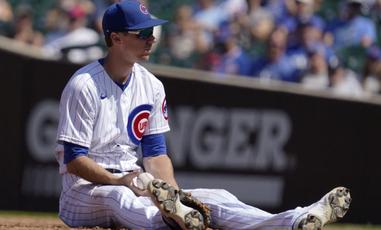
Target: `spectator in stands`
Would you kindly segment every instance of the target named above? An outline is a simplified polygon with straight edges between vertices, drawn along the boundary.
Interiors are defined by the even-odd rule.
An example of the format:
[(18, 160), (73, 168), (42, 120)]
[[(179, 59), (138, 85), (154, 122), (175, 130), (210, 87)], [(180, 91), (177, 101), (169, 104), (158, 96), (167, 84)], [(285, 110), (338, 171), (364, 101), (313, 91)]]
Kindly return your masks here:
[(249, 76), (251, 72), (251, 59), (247, 53), (242, 49), (238, 43), (237, 37), (239, 33), (239, 24), (234, 22), (226, 22), (223, 27), (221, 27), (216, 37), (219, 55), (218, 62), (214, 63), (211, 70), (218, 73), (232, 74)]
[(243, 14), (246, 10), (247, 6), (246, 5), (246, 1), (248, 0), (224, 0), (220, 2), (219, 6), (223, 12), (224, 12), (227, 14), (227, 18), (231, 18), (235, 17), (240, 14)]
[(193, 67), (196, 58), (201, 54), (206, 52), (210, 47), (206, 37), (205, 33), (199, 25), (199, 24), (194, 21), (192, 17), (193, 12), (191, 6), (187, 5), (181, 5), (176, 9), (174, 23), (170, 25), (168, 40), (169, 38), (169, 48), (172, 59), (171, 63), (178, 66), (187, 67)]
[(67, 15), (69, 18), (69, 23), (66, 31), (63, 36), (59, 37), (52, 41), (48, 43), (44, 46), (45, 50), (53, 56), (63, 57), (69, 61), (79, 63), (85, 62), (99, 58), (103, 56), (103, 52), (99, 45), (100, 38), (98, 33), (94, 30), (87, 27), (87, 18), (88, 12), (79, 4), (77, 4), (67, 11)]
[(46, 12), (46, 15), (44, 19), (45, 39), (45, 44), (47, 44), (65, 35), (66, 33), (69, 22), (69, 17), (67, 13), (62, 9), (59, 7), (53, 7)]
[(377, 34), (377, 44), (381, 45), (381, 0), (374, 0), (374, 2), (370, 8), (370, 18), (372, 19), (376, 26)]
[(298, 29), (299, 25), (308, 23), (313, 21), (314, 25), (319, 25), (319, 30), (324, 30), (325, 25), (323, 19), (315, 14), (314, 1), (312, 0), (290, 0), (290, 3), (292, 3), (293, 9), (289, 14), (279, 25), (287, 29), (289, 35), (288, 40), (288, 47), (295, 46), (298, 41), (299, 31)]
[(12, 21), (13, 21), (14, 17), (12, 9), (12, 7), (7, 0), (0, 0), (0, 35), (6, 36), (9, 35)]
[[(44, 21), (45, 23), (45, 45), (61, 37), (65, 36), (68, 32), (70, 24), (74, 17), (79, 17), (81, 13), (86, 14), (86, 19), (90, 15), (95, 11), (95, 7), (93, 3), (89, 0), (60, 0), (56, 2), (54, 7), (50, 9), (46, 12), (46, 16)], [(86, 26), (90, 26), (86, 20)]]
[(267, 8), (263, 6), (263, 0), (246, 0), (247, 4), (247, 11), (239, 15), (237, 20), (240, 25), (240, 43), (243, 48), (248, 51), (249, 54), (255, 57), (259, 56), (264, 54), (264, 46), (275, 26), (275, 19), (272, 13)]
[(255, 60), (252, 66), (251, 75), (258, 78), (263, 79), (269, 79), (285, 81), (294, 82), (299, 82), (299, 76), (296, 67), (290, 63), (289, 58), (286, 53), (287, 39), (287, 32), (281, 27), (277, 27), (272, 33), (266, 46), (266, 56), (261, 57)]
[(311, 17), (311, 18), (301, 21), (298, 22), (296, 29), (296, 39), (293, 44), (289, 44), (289, 50), (297, 50), (301, 48), (303, 49), (307, 49), (307, 48), (316, 44), (324, 43), (323, 38), (325, 28), (325, 24), (324, 21), (316, 17)]
[(329, 87), (334, 94), (345, 96), (355, 97), (359, 97), (364, 96), (364, 92), (361, 84), (356, 73), (353, 71), (343, 66), (337, 58), (336, 61), (329, 62), (328, 72), (329, 80)]
[(95, 7), (93, 1), (94, 0), (58, 0), (58, 3), (59, 5), (64, 11), (69, 12), (75, 8), (79, 7), (82, 10), (88, 15), (95, 11)]
[(343, 13), (340, 18), (337, 19), (329, 24), (329, 30), (333, 36), (333, 43), (335, 50), (336, 50), (352, 46), (357, 46), (368, 47), (376, 42), (376, 27), (374, 22), (370, 19), (366, 17), (361, 15), (361, 10), (365, 0), (345, 0), (345, 3)]
[(326, 45), (323, 40), (324, 26), (321, 20), (320, 20), (312, 16), (309, 20), (300, 22), (297, 28), (296, 33), (297, 34), (296, 39), (297, 39), (292, 46), (288, 48), (287, 52), (290, 58), (290, 62), (292, 62), (296, 67), (300, 73), (304, 72), (307, 67), (309, 57), (307, 54), (309, 49), (313, 49), (316, 47), (325, 48), (324, 54), (325, 53), (327, 59), (334, 54), (333, 50)]
[(374, 22), (375, 21), (381, 21), (381, 0), (373, 0), (373, 4), (370, 7), (370, 15)]
[(214, 40), (214, 35), (216, 31), (218, 31), (220, 24), (225, 21), (228, 21), (228, 13), (223, 10), (223, 8), (219, 7), (215, 0), (198, 0), (196, 5), (194, 7), (194, 16), (193, 14), (194, 19), (199, 25), (206, 34), (209, 45), (213, 46)]
[(362, 74), (363, 83), (363, 87), (366, 92), (373, 94), (379, 94), (381, 91), (381, 86), (380, 82), (381, 78), (380, 72), (381, 62), (381, 50), (378, 46), (374, 45), (374, 46), (369, 47), (367, 51), (367, 56)]
[(326, 56), (326, 48), (322, 45), (316, 45), (309, 48), (306, 53), (308, 58), (308, 67), (301, 80), (301, 84), (308, 89), (316, 89), (321, 90), (329, 88), (328, 66), (328, 62)]
[(275, 24), (277, 24), (277, 25), (284, 21), (284, 20), (287, 16), (289, 13), (288, 7), (288, 3), (286, 3), (290, 0), (267, 0), (263, 2), (263, 4), (267, 11), (270, 12), (274, 16)]
[(247, 0), (247, 4), (248, 8), (247, 12), (247, 16), (245, 19), (246, 24), (246, 28), (251, 31), (250, 32), (254, 39), (257, 40), (263, 41), (267, 39), (274, 28), (275, 22), (274, 16), (263, 6), (262, 5), (263, 0)]
[(13, 30), (10, 34), (10, 37), (17, 41), (27, 44), (35, 46), (40, 47), (43, 45), (44, 41), (44, 37), (42, 33), (34, 29), (33, 21), (34, 22), (32, 9), (29, 5), (24, 4), (20, 5), (16, 8), (15, 18), (15, 21), (13, 26)]
[(372, 74), (371, 77), (373, 78), (369, 78), (374, 82), (368, 83), (370, 82), (365, 82), (367, 83), (363, 86), (367, 88), (363, 89), (368, 93), (372, 95), (380, 95), (381, 93), (381, 61), (378, 61), (374, 66), (372, 70)]

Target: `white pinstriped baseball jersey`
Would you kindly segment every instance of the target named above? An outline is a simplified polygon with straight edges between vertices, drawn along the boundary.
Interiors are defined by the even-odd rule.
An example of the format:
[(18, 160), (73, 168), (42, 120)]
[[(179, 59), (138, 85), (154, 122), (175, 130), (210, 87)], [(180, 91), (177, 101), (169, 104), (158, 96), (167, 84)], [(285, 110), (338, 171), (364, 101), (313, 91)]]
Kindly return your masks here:
[[(139, 64), (134, 63), (127, 87), (123, 90), (110, 78), (99, 61), (95, 61), (80, 69), (74, 74), (66, 86), (62, 94), (60, 104), (60, 118), (57, 135), (58, 142), (68, 142), (89, 148), (88, 156), (104, 168), (112, 168), (126, 171), (140, 168), (136, 163), (138, 159), (136, 151), (143, 135), (162, 133), (169, 131), (164, 88), (159, 80)], [(62, 173), (66, 171), (62, 161), (63, 156), (59, 156), (60, 160), (60, 172)]]
[[(162, 83), (144, 68), (138, 64), (134, 65), (127, 87), (123, 90), (109, 77), (100, 63), (96, 61), (78, 70), (69, 81), (62, 94), (60, 105), (60, 118), (57, 137), (58, 142), (68, 142), (90, 148), (88, 156), (104, 168), (112, 168), (125, 171), (141, 168), (136, 163), (138, 159), (137, 148), (143, 135), (162, 133), (169, 130), (164, 89)], [(63, 149), (57, 148), (57, 154), (63, 181), (63, 186), (60, 198), (59, 216), (69, 227), (94, 226), (104, 227), (117, 226), (127, 227), (133, 229), (168, 229), (161, 217), (159, 210), (148, 197), (138, 197), (126, 186), (99, 185), (93, 184), (75, 175), (66, 173), (66, 168), (63, 162)], [(227, 191), (219, 189), (196, 189), (187, 191), (210, 207), (214, 215), (212, 219), (212, 225), (220, 229), (293, 229), (300, 218), (304, 217), (312, 206), (303, 208), (298, 208), (277, 214), (272, 214), (243, 203)], [(125, 175), (125, 172), (118, 175)]]
[[(168, 126), (164, 88), (160, 81), (138, 64), (134, 65), (128, 86), (123, 90), (108, 76), (100, 63), (94, 62), (78, 70), (68, 83), (63, 92), (60, 105), (60, 119), (57, 138), (59, 142), (66, 141), (89, 148), (88, 156), (105, 168), (114, 168), (123, 171), (140, 168), (136, 163), (138, 158), (136, 150), (143, 135), (161, 133), (170, 130)], [(113, 226), (134, 229), (168, 229), (161, 217), (160, 212), (149, 197), (137, 196), (126, 186), (101, 185), (93, 184), (73, 174), (65, 173), (62, 148), (57, 149), (60, 166), (60, 171), (63, 175), (63, 186), (60, 198), (59, 217), (70, 227), (96, 226), (105, 227)], [(219, 229), (293, 229), (300, 219), (306, 216), (308, 211), (313, 205), (308, 207), (292, 209), (278, 214), (272, 214), (243, 203), (226, 190), (218, 189), (192, 189), (187, 191), (211, 208), (213, 214), (212, 221), (212, 226)], [(124, 175), (129, 172), (122, 172), (120, 176)]]

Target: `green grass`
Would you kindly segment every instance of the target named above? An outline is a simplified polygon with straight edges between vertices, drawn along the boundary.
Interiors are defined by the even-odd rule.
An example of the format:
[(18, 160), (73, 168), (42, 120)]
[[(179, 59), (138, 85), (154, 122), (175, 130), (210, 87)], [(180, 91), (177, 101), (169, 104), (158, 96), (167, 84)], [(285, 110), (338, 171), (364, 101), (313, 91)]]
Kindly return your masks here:
[(25, 211), (10, 211), (0, 210), (0, 216), (29, 216), (34, 217), (32, 216), (43, 217), (57, 217), (58, 215), (58, 213), (50, 212), (43, 212)]
[(345, 224), (333, 224), (324, 228), (324, 230), (381, 230), (381, 226), (367, 225), (363, 225)]

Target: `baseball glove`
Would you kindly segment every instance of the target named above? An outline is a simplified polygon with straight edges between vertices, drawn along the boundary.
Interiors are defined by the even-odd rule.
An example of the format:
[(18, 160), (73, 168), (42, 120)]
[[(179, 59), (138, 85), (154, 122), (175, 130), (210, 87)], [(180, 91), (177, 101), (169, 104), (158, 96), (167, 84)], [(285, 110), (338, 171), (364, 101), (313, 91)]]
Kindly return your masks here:
[(209, 230), (212, 228), (209, 228), (211, 221), (210, 208), (205, 204), (200, 201), (194, 197), (189, 193), (177, 189), (165, 182), (159, 179), (153, 179), (149, 184), (147, 189), (151, 195), (152, 199), (161, 212), (164, 221), (171, 229), (178, 230)]
[(179, 194), (180, 199), (181, 203), (187, 206), (199, 211), (201, 214), (202, 215), (204, 224), (206, 229), (210, 226), (211, 220), (211, 212), (210, 207), (200, 201), (196, 198), (191, 195), (192, 194), (188, 192), (184, 192), (184, 191), (180, 189)]

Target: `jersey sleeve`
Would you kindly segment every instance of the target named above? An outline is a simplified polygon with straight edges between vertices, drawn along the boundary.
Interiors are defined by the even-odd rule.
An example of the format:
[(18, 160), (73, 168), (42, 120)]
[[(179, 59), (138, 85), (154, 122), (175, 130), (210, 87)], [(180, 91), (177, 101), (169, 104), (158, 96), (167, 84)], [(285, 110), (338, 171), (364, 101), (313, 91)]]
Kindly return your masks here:
[(93, 128), (96, 114), (96, 102), (91, 92), (91, 87), (85, 82), (88, 82), (90, 78), (82, 77), (77, 76), (68, 83), (63, 92), (61, 97), (59, 110), (60, 114), (57, 136), (58, 143), (67, 142), (86, 147), (90, 147), (93, 132)]
[(162, 133), (166, 132), (170, 130), (168, 120), (168, 114), (166, 98), (165, 92), (163, 84), (159, 81), (158, 81), (154, 96), (154, 104), (148, 121), (149, 125), (148, 129), (145, 130), (144, 135), (146, 135)]
[(142, 150), (142, 154), (143, 158), (146, 157), (152, 157), (167, 154), (167, 149), (166, 145), (165, 136), (164, 134), (155, 134), (151, 135), (147, 135), (143, 136), (141, 143)]

